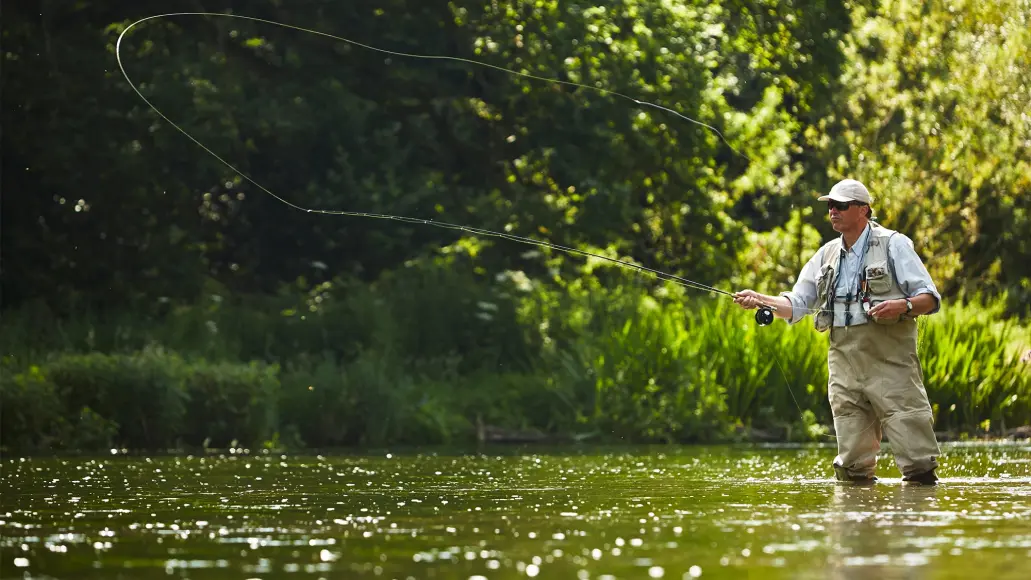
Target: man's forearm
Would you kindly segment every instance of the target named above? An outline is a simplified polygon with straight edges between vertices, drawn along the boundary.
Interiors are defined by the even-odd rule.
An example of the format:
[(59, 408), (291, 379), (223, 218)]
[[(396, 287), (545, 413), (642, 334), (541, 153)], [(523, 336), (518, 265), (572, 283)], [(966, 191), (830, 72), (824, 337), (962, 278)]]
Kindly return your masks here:
[(913, 308), (909, 315), (912, 316), (916, 316), (926, 314), (934, 310), (937, 305), (937, 300), (932, 294), (926, 293), (925, 293), (909, 298), (913, 305)]
[(789, 320), (792, 318), (793, 306), (788, 298), (781, 296), (774, 296), (762, 294), (763, 303), (776, 308), (774, 315), (778, 318)]

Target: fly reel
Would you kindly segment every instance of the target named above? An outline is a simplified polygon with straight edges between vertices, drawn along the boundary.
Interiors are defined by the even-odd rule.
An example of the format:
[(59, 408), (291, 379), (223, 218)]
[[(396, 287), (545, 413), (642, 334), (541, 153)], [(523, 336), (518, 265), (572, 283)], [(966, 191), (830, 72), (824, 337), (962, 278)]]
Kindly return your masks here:
[(775, 318), (773, 313), (774, 309), (773, 307), (763, 305), (758, 308), (755, 314), (755, 320), (759, 326), (766, 326), (772, 323)]

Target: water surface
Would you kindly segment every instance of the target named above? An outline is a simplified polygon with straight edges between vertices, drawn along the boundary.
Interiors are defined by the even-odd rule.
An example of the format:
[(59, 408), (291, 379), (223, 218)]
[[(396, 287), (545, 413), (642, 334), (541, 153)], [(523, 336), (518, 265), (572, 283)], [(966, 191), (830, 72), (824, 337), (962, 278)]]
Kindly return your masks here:
[(1031, 444), (959, 445), (943, 445), (942, 484), (932, 487), (903, 485), (889, 455), (880, 460), (878, 484), (860, 487), (834, 483), (829, 469), (833, 448), (750, 447), (502, 448), (462, 454), (425, 450), (303, 456), (246, 452), (196, 456), (60, 458), (5, 458), (0, 475), (0, 575), (5, 578), (331, 578), (342, 577), (425, 578), (970, 578), (1027, 578), (1031, 564)]

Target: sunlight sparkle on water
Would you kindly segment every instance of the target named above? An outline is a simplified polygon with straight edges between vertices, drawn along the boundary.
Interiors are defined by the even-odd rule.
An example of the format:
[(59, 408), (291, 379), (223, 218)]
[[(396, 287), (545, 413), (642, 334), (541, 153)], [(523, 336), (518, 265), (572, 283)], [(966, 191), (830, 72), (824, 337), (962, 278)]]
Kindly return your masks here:
[(946, 445), (939, 487), (904, 486), (888, 455), (879, 460), (880, 481), (871, 488), (835, 485), (829, 469), (832, 448), (663, 448), (661, 455), (642, 449), (521, 453), (503, 448), (491, 454), (403, 453), (303, 456), (256, 453), (245, 450), (201, 456), (134, 457), (124, 452), (99, 458), (8, 459), (3, 462), (0, 522), (3, 574), (62, 577), (98, 575), (131, 567), (134, 578), (156, 578), (198, 570), (230, 570), (246, 575), (322, 575), (424, 577), (433, 569), (450, 577), (460, 568), (465, 578), (547, 577), (610, 578), (633, 577), (670, 578), (731, 577), (753, 573), (772, 578), (825, 577), (831, 568), (862, 568), (875, 575), (906, 568), (1014, 577), (1012, 563), (1031, 557), (1031, 447), (1024, 445)]

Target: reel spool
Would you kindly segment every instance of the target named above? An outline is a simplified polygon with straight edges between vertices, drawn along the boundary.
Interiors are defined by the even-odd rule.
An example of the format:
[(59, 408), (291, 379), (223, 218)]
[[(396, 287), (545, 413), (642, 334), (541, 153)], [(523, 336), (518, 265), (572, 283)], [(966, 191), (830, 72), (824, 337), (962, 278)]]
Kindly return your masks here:
[(768, 306), (760, 306), (755, 313), (755, 320), (760, 327), (770, 325), (774, 320), (773, 308)]

